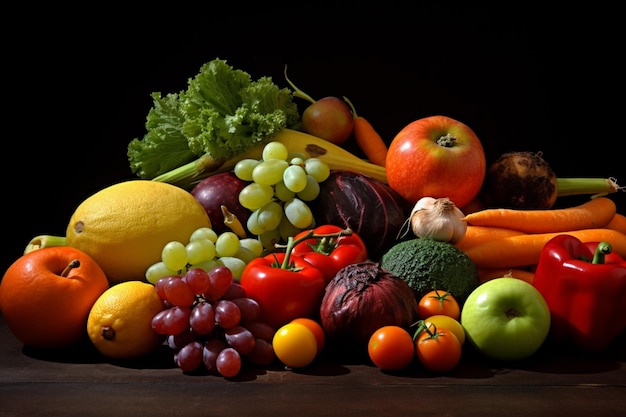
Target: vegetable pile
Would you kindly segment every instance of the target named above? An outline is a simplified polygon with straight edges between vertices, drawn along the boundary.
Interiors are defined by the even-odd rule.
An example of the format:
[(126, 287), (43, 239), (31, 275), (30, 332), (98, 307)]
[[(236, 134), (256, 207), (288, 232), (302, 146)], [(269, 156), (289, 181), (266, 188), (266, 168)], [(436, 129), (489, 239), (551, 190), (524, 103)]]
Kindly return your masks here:
[[(347, 98), (327, 97), (316, 101), (298, 89), (280, 88), (269, 76), (253, 80), (247, 72), (232, 67), (224, 60), (216, 59), (203, 65), (184, 91), (166, 94), (152, 92), (153, 106), (146, 117), (146, 135), (129, 141), (127, 154), (131, 170), (138, 178), (173, 184), (189, 191), (207, 212), (213, 230), (205, 228), (208, 257), (190, 238), (187, 247), (178, 241), (177, 268), (162, 263), (169, 276), (147, 281), (161, 289), (160, 279), (180, 278), (193, 269), (227, 268), (232, 276), (229, 300), (248, 299), (259, 305), (252, 320), (242, 320), (247, 315), (234, 308), (226, 316), (236, 324), (221, 326), (223, 335), (231, 336), (235, 325), (249, 331), (246, 353), (263, 357), (252, 364), (269, 364), (277, 359), (292, 368), (309, 366), (321, 353), (340, 353), (360, 359), (364, 354), (383, 370), (399, 370), (416, 361), (432, 372), (451, 372), (459, 363), (465, 335), (460, 313), (473, 292), (487, 281), (516, 277), (542, 294), (550, 310), (553, 337), (585, 350), (601, 352), (626, 328), (626, 218), (608, 194), (625, 190), (613, 179), (559, 179), (538, 152), (507, 152), (484, 172), (484, 152), (476, 136), (467, 126), (446, 116), (430, 116), (419, 130), (402, 133), (411, 151), (427, 150), (421, 156), (429, 174), (422, 179), (416, 172), (401, 172), (397, 179), (414, 190), (437, 190), (445, 195), (424, 195), (410, 202), (386, 180), (398, 158), (411, 167), (410, 152), (393, 160), (383, 139)], [(456, 172), (484, 185), (469, 204), (458, 208), (449, 195), (455, 186), (446, 177), (464, 158), (476, 160), (481, 171)], [(180, 355), (191, 332), (185, 318), (180, 333), (167, 331), (169, 345), (177, 348), (178, 363), (197, 363), (207, 344), (194, 339), (194, 353)], [(32, 240), (25, 252), (66, 244), (65, 239), (40, 236)], [(556, 199), (568, 195), (593, 195), (580, 205), (554, 209)], [(352, 139), (367, 159), (361, 158), (342, 146)], [(206, 282), (191, 297), (206, 299), (211, 284)], [(311, 104), (302, 116), (294, 99), (305, 97)], [(164, 308), (171, 308), (177, 292), (173, 290), (164, 299)], [(170, 328), (166, 312), (156, 322)], [(212, 328), (213, 318), (193, 318)], [(240, 245), (254, 241), (255, 252)], [(335, 127), (328, 118), (336, 116), (342, 121)], [(196, 371), (195, 365), (184, 365), (183, 372)], [(611, 329), (603, 329), (598, 324), (611, 322)], [(218, 356), (221, 347), (205, 354)], [(268, 144), (281, 156), (271, 155)], [(241, 365), (239, 358), (228, 363)], [(462, 192), (463, 202), (470, 196)]]

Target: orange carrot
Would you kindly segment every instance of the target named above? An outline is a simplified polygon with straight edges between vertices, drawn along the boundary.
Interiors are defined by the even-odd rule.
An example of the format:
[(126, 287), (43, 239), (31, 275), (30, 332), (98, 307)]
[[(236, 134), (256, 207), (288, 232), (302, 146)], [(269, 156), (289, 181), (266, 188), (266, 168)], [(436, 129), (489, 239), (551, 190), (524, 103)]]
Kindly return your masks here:
[(620, 214), (621, 213), (616, 213), (613, 218), (605, 227), (611, 229), (616, 230), (624, 234), (626, 234), (626, 215)]
[(500, 268), (498, 269), (482, 269), (478, 270), (479, 279), (480, 283), (493, 279), (501, 277), (512, 277), (520, 279), (530, 283), (532, 283), (534, 279), (534, 272), (525, 269), (517, 268)]
[(626, 235), (615, 230), (603, 228), (595, 228), (553, 233), (525, 234), (489, 240), (468, 248), (463, 251), (474, 263), (478, 269), (492, 269), (525, 267), (537, 264), (542, 250), (545, 244), (554, 237), (561, 234), (567, 234), (575, 237), (584, 242), (596, 242), (605, 241), (611, 244), (614, 252), (626, 259)]
[(608, 197), (597, 197), (577, 206), (558, 209), (486, 209), (466, 215), (465, 219), (469, 225), (503, 227), (521, 231), (527, 233), (541, 233), (566, 232), (575, 230), (604, 228), (616, 214), (616, 203)]
[(382, 138), (367, 119), (361, 116), (358, 116), (354, 107), (350, 101), (345, 97), (342, 98), (348, 103), (352, 110), (354, 123), (353, 128), (353, 136), (358, 146), (369, 160), (371, 163), (384, 167), (386, 163), (386, 158), (388, 147)]
[(506, 228), (485, 226), (478, 226), (468, 225), (466, 232), (462, 239), (454, 245), (459, 249), (464, 250), (470, 247), (484, 242), (490, 240), (506, 237), (520, 235), (525, 233), (520, 231)]

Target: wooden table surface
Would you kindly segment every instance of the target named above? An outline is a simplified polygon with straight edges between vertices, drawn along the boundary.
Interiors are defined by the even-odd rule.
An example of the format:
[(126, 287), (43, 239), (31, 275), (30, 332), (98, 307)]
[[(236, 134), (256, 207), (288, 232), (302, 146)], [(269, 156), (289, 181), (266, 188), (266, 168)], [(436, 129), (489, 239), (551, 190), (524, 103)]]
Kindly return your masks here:
[(501, 364), (489, 361), (467, 348), (459, 366), (448, 374), (431, 374), (417, 365), (399, 373), (385, 373), (363, 361), (347, 363), (329, 355), (320, 357), (307, 369), (295, 371), (277, 365), (265, 368), (245, 367), (237, 378), (229, 379), (208, 375), (185, 375), (172, 364), (172, 351), (166, 347), (145, 359), (126, 363), (108, 361), (100, 356), (88, 345), (60, 352), (42, 352), (24, 347), (11, 333), (0, 317), (0, 416), (107, 416), (128, 415), (197, 416), (324, 416), (339, 415), (343, 417), (371, 415), (390, 416), (565, 416), (600, 415), (604, 417), (625, 416), (626, 406), (626, 336), (619, 337), (603, 354), (588, 354), (546, 343), (533, 357), (518, 363)]

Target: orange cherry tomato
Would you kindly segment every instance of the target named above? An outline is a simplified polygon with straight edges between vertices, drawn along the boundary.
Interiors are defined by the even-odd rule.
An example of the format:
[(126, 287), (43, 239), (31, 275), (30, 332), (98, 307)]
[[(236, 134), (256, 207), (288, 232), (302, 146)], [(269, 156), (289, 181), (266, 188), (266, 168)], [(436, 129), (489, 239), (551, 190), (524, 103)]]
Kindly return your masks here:
[(418, 306), (418, 316), (423, 319), (436, 315), (446, 315), (455, 319), (456, 320), (460, 320), (460, 307), (458, 302), (451, 293), (441, 290), (433, 290), (424, 295), (419, 301)]
[(323, 350), (325, 343), (325, 333), (323, 327), (316, 321), (310, 318), (301, 317), (292, 320), (291, 323), (297, 323), (302, 324), (309, 328), (314, 335), (316, 339), (317, 345), (317, 355)]
[(439, 328), (430, 323), (427, 327), (418, 334), (415, 343), (416, 354), (419, 360), (424, 367), (435, 372), (446, 372), (450, 371), (456, 367), (460, 361), (462, 352), (462, 346), (458, 339), (453, 332), (443, 328)]
[(391, 371), (402, 369), (410, 365), (415, 356), (415, 349), (412, 337), (407, 330), (399, 326), (389, 325), (380, 328), (373, 333), (368, 342), (368, 353), (371, 360), (379, 369)]

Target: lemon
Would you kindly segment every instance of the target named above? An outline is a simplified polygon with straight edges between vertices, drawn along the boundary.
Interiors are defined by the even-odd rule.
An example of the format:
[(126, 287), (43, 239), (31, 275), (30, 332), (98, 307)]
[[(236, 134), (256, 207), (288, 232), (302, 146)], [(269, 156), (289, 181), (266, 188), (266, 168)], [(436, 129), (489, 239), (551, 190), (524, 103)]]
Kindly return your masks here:
[(87, 321), (87, 331), (89, 338), (98, 351), (105, 356), (114, 359), (132, 359), (148, 354), (162, 344), (164, 336), (157, 334), (152, 328), (151, 322), (153, 317), (164, 308), (164, 307), (152, 284), (141, 281), (126, 281), (108, 288), (94, 303), (89, 313)]
[(171, 184), (147, 180), (130, 180), (112, 185), (97, 192), (81, 202), (72, 215), (66, 231), (66, 243), (89, 254), (103, 269), (111, 285), (130, 280), (145, 280), (145, 273), (148, 267), (161, 260), (162, 249), (170, 241), (188, 242), (191, 233), (201, 227), (211, 227), (211, 222), (206, 211), (200, 202), (188, 191)]

